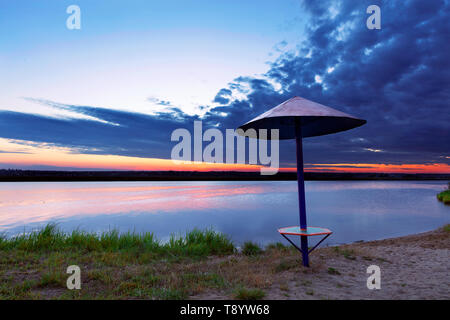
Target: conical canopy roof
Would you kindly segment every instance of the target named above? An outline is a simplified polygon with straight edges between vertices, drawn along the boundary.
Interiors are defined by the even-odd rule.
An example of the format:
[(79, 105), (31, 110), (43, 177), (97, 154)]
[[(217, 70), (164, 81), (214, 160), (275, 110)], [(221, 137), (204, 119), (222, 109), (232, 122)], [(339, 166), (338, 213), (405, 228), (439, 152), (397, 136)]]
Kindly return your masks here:
[(294, 97), (286, 101), (262, 114), (238, 128), (245, 131), (248, 129), (254, 129), (258, 132), (259, 129), (268, 129), (269, 138), (270, 140), (270, 129), (279, 129), (279, 139), (294, 139), (296, 131), (295, 126), (297, 122), (301, 127), (302, 137), (309, 137), (329, 134), (347, 130), (363, 125), (366, 121), (323, 105), (311, 101), (300, 97)]

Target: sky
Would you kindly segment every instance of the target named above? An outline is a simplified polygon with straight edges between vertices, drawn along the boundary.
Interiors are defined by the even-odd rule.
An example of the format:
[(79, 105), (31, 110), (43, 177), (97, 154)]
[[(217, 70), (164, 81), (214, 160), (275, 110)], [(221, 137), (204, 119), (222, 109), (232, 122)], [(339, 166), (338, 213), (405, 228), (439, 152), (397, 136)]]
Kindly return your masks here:
[[(174, 165), (170, 158), (174, 143), (169, 139), (176, 128), (192, 130), (194, 121), (202, 120), (204, 128), (233, 129), (293, 96), (300, 96), (367, 120), (367, 125), (334, 135), (304, 139), (305, 168), (310, 171), (407, 172), (450, 173), (450, 122), (449, 1), (307, 1), (291, 0), (269, 1), (136, 1), (83, 1), (21, 1), (0, 0), (0, 168), (95, 170), (257, 170), (258, 166), (195, 163), (188, 165)], [(295, 148), (292, 140), (280, 142), (280, 164), (283, 169), (295, 167)], [(368, 30), (366, 8), (373, 3), (381, 7), (381, 30)], [(72, 4), (79, 5), (82, 28), (73, 30), (67, 28), (66, 21), (70, 15), (66, 10)]]

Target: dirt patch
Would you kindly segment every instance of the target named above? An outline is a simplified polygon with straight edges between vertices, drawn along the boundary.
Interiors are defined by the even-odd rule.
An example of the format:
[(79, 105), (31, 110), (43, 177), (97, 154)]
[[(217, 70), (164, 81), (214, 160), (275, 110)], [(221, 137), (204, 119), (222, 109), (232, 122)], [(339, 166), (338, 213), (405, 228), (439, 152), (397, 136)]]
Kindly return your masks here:
[[(441, 229), (434, 231), (404, 237), (318, 249), (311, 255), (311, 268), (305, 268), (300, 265), (296, 252), (289, 251), (290, 255), (280, 256), (275, 256), (268, 254), (267, 258), (276, 259), (279, 265), (284, 265), (286, 270), (279, 266), (279, 272), (267, 271), (266, 275), (272, 284), (265, 289), (267, 299), (393, 299), (450, 299), (450, 233)], [(367, 268), (370, 264), (380, 266), (381, 274), (381, 290), (368, 290), (367, 285)], [(205, 294), (193, 297), (197, 299), (224, 299), (232, 296), (211, 291)]]

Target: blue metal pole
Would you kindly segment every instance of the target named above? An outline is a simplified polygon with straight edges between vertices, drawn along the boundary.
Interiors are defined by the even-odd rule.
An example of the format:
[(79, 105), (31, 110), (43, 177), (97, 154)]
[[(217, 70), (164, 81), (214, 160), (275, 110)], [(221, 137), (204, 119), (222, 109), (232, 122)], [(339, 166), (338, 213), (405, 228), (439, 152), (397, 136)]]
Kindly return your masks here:
[[(306, 211), (305, 200), (304, 174), (303, 162), (302, 139), (302, 129), (300, 123), (296, 122), (296, 146), (297, 168), (297, 180), (298, 184), (299, 206), (300, 229), (306, 231), (307, 229)], [(301, 245), (303, 266), (309, 267), (309, 259), (308, 240), (307, 236), (301, 236)]]

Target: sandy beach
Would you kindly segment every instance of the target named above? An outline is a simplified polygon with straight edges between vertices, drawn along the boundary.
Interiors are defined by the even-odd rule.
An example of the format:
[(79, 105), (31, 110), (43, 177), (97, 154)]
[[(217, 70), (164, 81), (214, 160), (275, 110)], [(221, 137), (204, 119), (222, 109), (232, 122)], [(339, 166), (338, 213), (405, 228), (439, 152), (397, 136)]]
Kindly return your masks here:
[[(273, 265), (282, 262), (287, 270), (280, 272), (274, 272), (267, 278), (266, 293), (265, 299), (292, 299), (296, 300), (315, 299), (450, 299), (450, 234), (448, 227), (429, 232), (397, 238), (350, 244), (337, 247), (319, 248), (311, 256), (311, 267), (308, 269), (301, 266), (298, 254), (292, 250), (287, 253), (272, 253), (272, 262), (248, 266), (253, 274), (256, 281), (262, 269), (269, 268), (273, 269)], [(367, 269), (371, 265), (378, 265), (381, 270), (381, 289), (368, 290), (366, 282), (368, 277)], [(191, 298), (198, 299), (226, 299), (231, 297), (211, 292)]]

